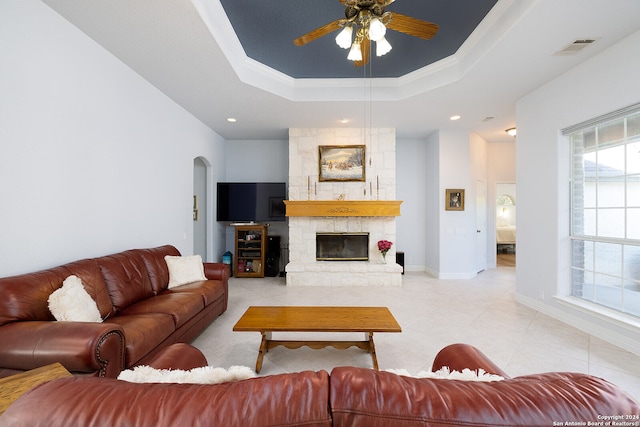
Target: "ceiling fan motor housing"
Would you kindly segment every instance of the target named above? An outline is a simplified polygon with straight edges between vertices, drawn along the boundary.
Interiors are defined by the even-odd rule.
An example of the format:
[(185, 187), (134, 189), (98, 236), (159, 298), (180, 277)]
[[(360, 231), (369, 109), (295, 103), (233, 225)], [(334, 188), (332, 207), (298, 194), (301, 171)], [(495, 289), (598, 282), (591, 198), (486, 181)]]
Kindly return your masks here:
[(384, 14), (386, 6), (392, 2), (387, 0), (346, 0), (345, 3), (345, 15), (348, 20), (352, 20), (362, 11), (370, 11), (374, 15), (380, 17)]

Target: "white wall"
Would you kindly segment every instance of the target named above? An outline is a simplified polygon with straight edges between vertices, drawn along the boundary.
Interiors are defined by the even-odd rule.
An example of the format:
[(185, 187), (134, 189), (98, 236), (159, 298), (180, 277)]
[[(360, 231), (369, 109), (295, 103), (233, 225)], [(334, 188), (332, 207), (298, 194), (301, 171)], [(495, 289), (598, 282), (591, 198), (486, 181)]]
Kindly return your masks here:
[(569, 246), (569, 153), (567, 141), (559, 135), (561, 129), (638, 102), (640, 98), (640, 85), (637, 80), (640, 67), (640, 31), (521, 99), (517, 104), (517, 124), (518, 130), (516, 159), (517, 167), (518, 215), (517, 300), (640, 355), (640, 329), (596, 317), (567, 305), (562, 305), (552, 296), (568, 292), (570, 259)]
[(288, 140), (279, 140), (239, 141), (235, 140), (226, 142), (226, 167), (225, 180), (229, 182), (288, 182), (289, 157), (288, 150)]
[[(187, 255), (193, 247), (192, 199), (193, 183), (193, 159), (201, 155), (212, 165), (208, 179), (212, 183), (223, 175), (224, 146), (222, 138), (198, 121), (39, 0), (0, 1), (0, 51), (3, 57), (0, 72), (0, 218), (0, 276), (29, 272), (81, 258), (102, 255), (131, 248), (173, 244)], [(219, 239), (210, 244), (213, 253), (218, 254), (221, 243)]]
[[(475, 265), (475, 196), (471, 186), (475, 181), (472, 177), (470, 142), (470, 135), (468, 131), (462, 130), (439, 130), (440, 169), (439, 182), (440, 193), (439, 197), (440, 247), (440, 264), (437, 277), (444, 279), (469, 278), (476, 276)], [(465, 189), (465, 211), (445, 211), (445, 189)]]
[(427, 212), (427, 191), (431, 181), (429, 177), (433, 172), (433, 164), (428, 157), (425, 142), (420, 140), (397, 140), (396, 145), (396, 189), (397, 199), (404, 201), (401, 205), (401, 216), (396, 219), (396, 251), (405, 252), (405, 271), (425, 271), (427, 255), (427, 244), (429, 240), (427, 236), (428, 217)]
[[(443, 208), (440, 204), (441, 197), (440, 180), (440, 170), (442, 166), (440, 163), (440, 153), (439, 136), (438, 132), (433, 132), (427, 139), (426, 143), (428, 171), (425, 184), (425, 198), (427, 206), (426, 210), (427, 214), (425, 218), (427, 225), (427, 230), (425, 242), (427, 254), (426, 261), (426, 271), (434, 273), (439, 271), (441, 254), (440, 249), (441, 234), (440, 231), (440, 213)], [(408, 163), (402, 167), (410, 168), (412, 166)]]

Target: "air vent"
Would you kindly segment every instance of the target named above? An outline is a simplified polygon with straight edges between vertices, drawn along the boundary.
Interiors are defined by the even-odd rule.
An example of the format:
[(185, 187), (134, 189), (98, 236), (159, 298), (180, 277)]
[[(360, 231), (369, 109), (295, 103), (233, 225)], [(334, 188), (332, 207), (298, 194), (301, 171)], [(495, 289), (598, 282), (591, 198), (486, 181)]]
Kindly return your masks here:
[(575, 40), (558, 51), (553, 54), (557, 56), (575, 55), (583, 49), (595, 42), (595, 39), (579, 39)]

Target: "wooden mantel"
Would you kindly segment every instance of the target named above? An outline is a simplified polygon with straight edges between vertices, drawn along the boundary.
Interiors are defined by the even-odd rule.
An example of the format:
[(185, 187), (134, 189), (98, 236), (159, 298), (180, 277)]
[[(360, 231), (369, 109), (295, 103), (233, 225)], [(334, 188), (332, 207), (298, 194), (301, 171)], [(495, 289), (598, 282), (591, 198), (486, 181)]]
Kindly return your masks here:
[(355, 200), (351, 201), (343, 200), (311, 200), (307, 201), (285, 200), (286, 210), (286, 216), (291, 217), (342, 217), (346, 216), (365, 217), (373, 217), (400, 216), (400, 205), (403, 201), (379, 200)]

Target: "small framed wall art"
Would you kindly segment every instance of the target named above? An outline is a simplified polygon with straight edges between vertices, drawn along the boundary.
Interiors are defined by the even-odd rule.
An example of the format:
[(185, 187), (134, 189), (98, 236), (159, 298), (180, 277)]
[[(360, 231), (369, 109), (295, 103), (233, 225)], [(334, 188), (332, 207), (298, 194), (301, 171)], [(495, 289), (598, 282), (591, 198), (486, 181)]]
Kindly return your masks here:
[(446, 189), (445, 206), (445, 210), (456, 211), (464, 211), (465, 193), (465, 189)]
[(319, 146), (319, 181), (356, 181), (365, 182), (365, 145), (332, 145), (330, 146)]

